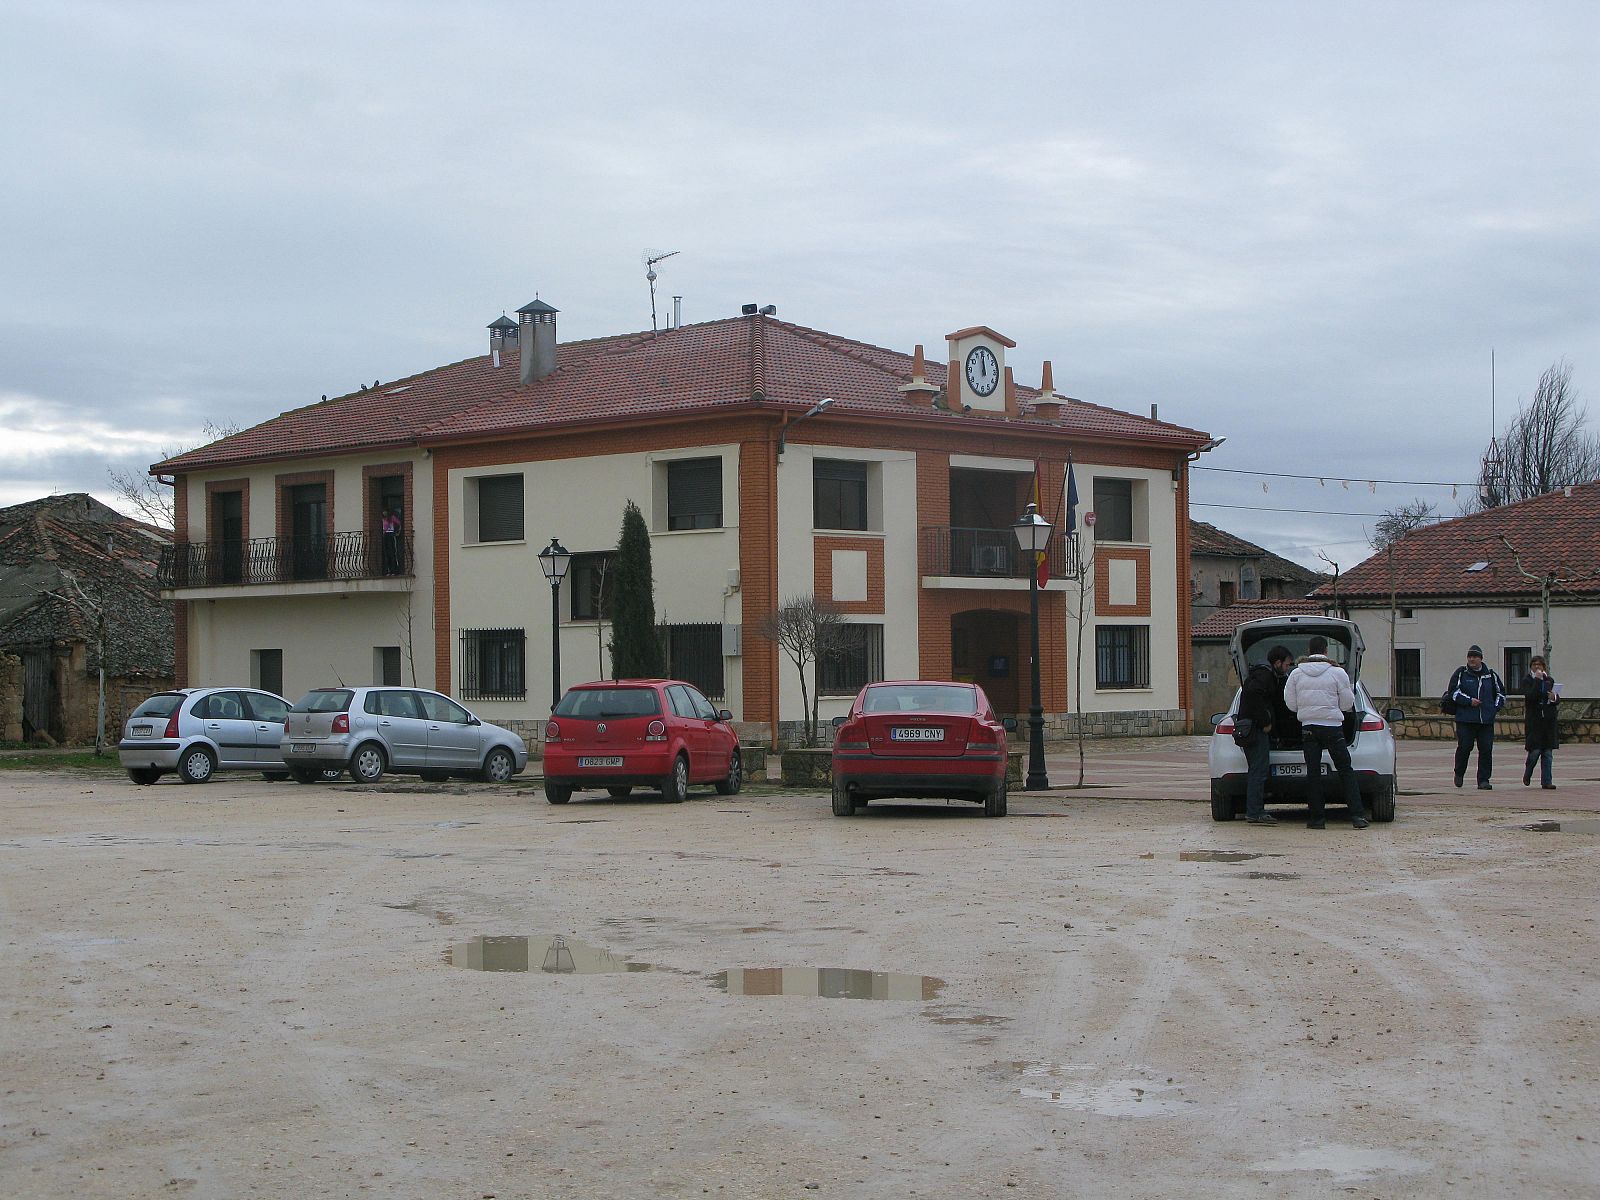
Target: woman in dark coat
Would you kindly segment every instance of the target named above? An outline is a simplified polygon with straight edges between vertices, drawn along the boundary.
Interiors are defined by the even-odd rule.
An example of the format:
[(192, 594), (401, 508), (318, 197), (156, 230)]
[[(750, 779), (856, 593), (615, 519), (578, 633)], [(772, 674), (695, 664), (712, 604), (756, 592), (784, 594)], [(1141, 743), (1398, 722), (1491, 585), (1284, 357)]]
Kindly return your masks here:
[(1525, 746), (1527, 754), (1523, 776), (1523, 786), (1530, 786), (1535, 762), (1541, 765), (1541, 788), (1553, 790), (1553, 753), (1559, 743), (1557, 724), (1559, 689), (1554, 677), (1549, 674), (1543, 657), (1536, 655), (1531, 658), (1530, 673), (1524, 678), (1522, 690), (1525, 702)]

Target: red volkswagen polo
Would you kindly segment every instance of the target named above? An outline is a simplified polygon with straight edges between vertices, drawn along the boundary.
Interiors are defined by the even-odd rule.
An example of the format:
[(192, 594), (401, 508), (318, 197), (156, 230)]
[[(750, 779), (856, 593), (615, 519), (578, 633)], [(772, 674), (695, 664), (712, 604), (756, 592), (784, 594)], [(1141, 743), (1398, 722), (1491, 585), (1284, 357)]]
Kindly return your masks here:
[(547, 726), (544, 750), (544, 791), (550, 804), (566, 804), (575, 791), (604, 788), (613, 798), (627, 796), (635, 786), (658, 788), (668, 802), (683, 802), (692, 783), (712, 784), (721, 795), (733, 795), (742, 788), (742, 761), (729, 710), (716, 710), (700, 691), (688, 683), (674, 680), (639, 679), (588, 683), (571, 688), (558, 703)]
[(874, 797), (938, 797), (982, 802), (986, 817), (1004, 816), (1007, 809), (1007, 732), (1017, 727), (1014, 718), (998, 719), (982, 689), (972, 684), (955, 682), (901, 681), (869, 684), (857, 696), (848, 715), (834, 718), (835, 736), (832, 757), (833, 811), (836, 816), (849, 816)]

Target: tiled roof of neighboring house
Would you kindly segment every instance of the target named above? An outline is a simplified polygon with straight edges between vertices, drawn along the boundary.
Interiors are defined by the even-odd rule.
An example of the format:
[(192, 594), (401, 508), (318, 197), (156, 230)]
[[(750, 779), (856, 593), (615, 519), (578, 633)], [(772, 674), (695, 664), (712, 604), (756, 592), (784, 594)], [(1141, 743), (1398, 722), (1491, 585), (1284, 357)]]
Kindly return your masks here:
[(170, 534), (116, 512), (83, 493), (50, 497), (0, 509), (0, 645), (13, 647), (60, 640), (85, 642), (90, 648), (89, 667), (98, 668), (96, 607), (103, 606), (107, 620), (107, 672), (113, 675), (171, 675), (174, 662), (174, 627), (172, 606), (161, 599), (156, 573), (162, 547), (171, 543)]
[[(1600, 572), (1600, 481), (1584, 484), (1413, 530), (1395, 543), (1392, 566), (1388, 553), (1375, 554), (1339, 577), (1336, 588), (1341, 599), (1387, 599), (1393, 591), (1406, 598), (1470, 602), (1492, 597), (1537, 597), (1540, 585), (1519, 572), (1517, 562), (1536, 575), (1560, 572), (1575, 574)], [(1600, 596), (1600, 577), (1575, 580), (1553, 590), (1552, 596)], [(1316, 596), (1332, 599), (1334, 584), (1330, 581), (1317, 589)]]
[[(894, 415), (933, 424), (1004, 422), (1003, 413), (962, 413), (913, 404), (898, 388), (912, 379), (913, 357), (761, 315), (687, 325), (657, 334), (649, 332), (560, 344), (557, 371), (528, 385), (520, 383), (518, 350), (507, 350), (498, 369), (485, 354), (398, 381), (287, 412), (260, 425), (155, 465), (164, 474), (256, 461), (338, 453), (396, 445), (494, 437), (667, 416), (718, 413), (745, 406), (809, 406), (827, 396), (836, 400), (829, 416)], [(1133, 440), (1193, 449), (1208, 439), (1201, 431), (1080, 401), (1060, 399), (1059, 415), (1051, 419), (1033, 417), (1039, 390), (1017, 386), (1020, 413), (1038, 427), (1098, 440)], [(936, 388), (946, 384), (947, 364), (928, 360), (923, 378)]]
[(1262, 580), (1280, 580), (1304, 587), (1307, 592), (1325, 577), (1319, 573), (1278, 555), (1244, 539), (1208, 523), (1190, 519), (1190, 557), (1250, 558), (1259, 560), (1256, 568)]
[(1209, 615), (1192, 629), (1192, 638), (1230, 639), (1239, 624), (1247, 621), (1287, 614), (1322, 613), (1323, 603), (1309, 598), (1279, 598), (1275, 599), (1240, 601)]

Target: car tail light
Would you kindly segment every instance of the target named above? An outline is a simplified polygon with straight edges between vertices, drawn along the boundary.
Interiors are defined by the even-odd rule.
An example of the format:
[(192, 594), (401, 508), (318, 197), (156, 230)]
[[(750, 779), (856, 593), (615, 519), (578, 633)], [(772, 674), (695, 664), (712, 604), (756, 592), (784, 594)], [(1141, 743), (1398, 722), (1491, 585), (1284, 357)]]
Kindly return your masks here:
[(645, 740), (657, 742), (666, 741), (666, 725), (661, 719), (651, 721), (647, 727)]
[(858, 750), (867, 749), (869, 745), (864, 725), (859, 722), (847, 722), (840, 726), (835, 737), (835, 745), (842, 749)]
[(1232, 735), (1235, 729), (1233, 718), (1230, 716), (1219, 722), (1216, 728), (1216, 732), (1225, 735)]
[(970, 722), (967, 740), (967, 750), (991, 750), (1000, 742), (1001, 732), (981, 721), (975, 720)]
[(561, 738), (559, 723), (554, 720), (549, 720), (546, 725), (545, 736), (545, 741), (547, 744), (560, 742)]
[(339, 713), (333, 719), (331, 729), (332, 732), (338, 734), (348, 734), (350, 730), (349, 718), (348, 713)]
[(1387, 726), (1381, 716), (1374, 713), (1369, 712), (1364, 714), (1359, 728), (1363, 731), (1381, 731)]
[(176, 739), (179, 735), (179, 716), (178, 711), (174, 710), (166, 724), (163, 736), (167, 739)]

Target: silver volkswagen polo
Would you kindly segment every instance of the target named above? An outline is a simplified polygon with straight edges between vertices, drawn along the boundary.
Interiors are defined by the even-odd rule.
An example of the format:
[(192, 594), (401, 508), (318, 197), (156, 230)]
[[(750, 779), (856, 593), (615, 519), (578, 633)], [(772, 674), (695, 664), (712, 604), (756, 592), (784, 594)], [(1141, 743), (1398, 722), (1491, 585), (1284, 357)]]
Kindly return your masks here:
[(415, 774), (438, 781), (457, 774), (502, 783), (522, 771), (528, 762), (525, 741), (513, 731), (482, 721), (448, 696), (419, 688), (373, 687), (315, 688), (290, 708), (279, 747), (281, 760), (295, 779), (309, 784), (326, 768), (346, 768), (358, 782), (375, 783), (388, 771)]

